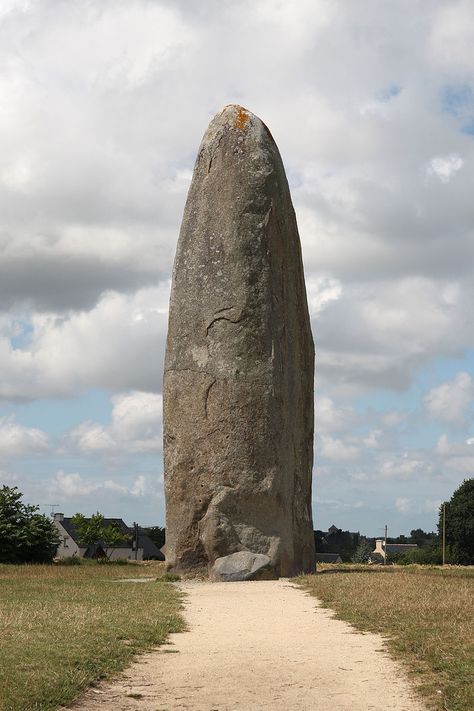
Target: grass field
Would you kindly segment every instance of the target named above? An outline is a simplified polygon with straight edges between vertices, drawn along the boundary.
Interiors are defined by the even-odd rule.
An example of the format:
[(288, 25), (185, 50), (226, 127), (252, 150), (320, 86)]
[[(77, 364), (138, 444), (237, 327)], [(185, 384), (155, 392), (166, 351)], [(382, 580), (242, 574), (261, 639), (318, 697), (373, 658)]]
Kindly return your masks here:
[(173, 585), (163, 581), (144, 583), (120, 582), (121, 578), (160, 576), (164, 573), (163, 563), (136, 565), (26, 566), (0, 565), (0, 711), (35, 711), (51, 709), (69, 702), (85, 687), (123, 668), (136, 652), (163, 642), (169, 633), (183, 630), (184, 624), (179, 613), (181, 604), (179, 593)]
[(300, 577), (298, 581), (320, 599), (325, 607), (335, 610), (338, 618), (351, 622), (358, 629), (378, 632), (386, 637), (389, 651), (406, 664), (409, 674), (430, 707), (447, 711), (474, 711), (474, 568), (430, 568), (414, 566), (403, 567), (335, 566), (322, 565), (320, 574)]

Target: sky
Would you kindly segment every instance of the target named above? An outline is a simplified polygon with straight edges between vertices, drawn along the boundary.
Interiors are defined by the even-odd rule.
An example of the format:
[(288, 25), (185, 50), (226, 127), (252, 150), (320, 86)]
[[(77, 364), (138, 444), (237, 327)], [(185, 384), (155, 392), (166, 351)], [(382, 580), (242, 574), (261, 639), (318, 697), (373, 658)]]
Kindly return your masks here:
[(74, 0), (0, 0), (0, 483), (19, 487), (28, 502), (67, 514), (100, 512), (144, 525), (164, 525), (162, 450), (162, 373), (171, 270), (183, 209), (200, 140), (211, 118), (227, 103), (239, 103), (262, 118), (278, 143), (286, 169), (299, 226), (316, 354), (316, 420), (313, 510), (315, 528), (339, 527), (372, 535), (409, 533), (412, 528), (436, 529), (438, 505), (474, 472), (474, 195), (474, 3), (470, 0), (294, 0)]

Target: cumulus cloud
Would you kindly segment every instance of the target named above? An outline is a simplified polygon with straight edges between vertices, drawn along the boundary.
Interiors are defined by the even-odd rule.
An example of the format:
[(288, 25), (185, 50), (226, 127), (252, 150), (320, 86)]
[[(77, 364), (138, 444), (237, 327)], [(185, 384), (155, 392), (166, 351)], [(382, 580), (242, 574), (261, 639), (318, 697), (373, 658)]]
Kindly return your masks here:
[(474, 384), (471, 376), (465, 372), (459, 372), (454, 379), (432, 389), (424, 398), (425, 405), (428, 413), (433, 419), (450, 424), (454, 427), (465, 428), (469, 421), (472, 411), (472, 407), (474, 403)]
[(409, 513), (412, 508), (412, 500), (406, 497), (398, 497), (395, 502), (395, 505), (398, 511), (402, 513)]
[(162, 396), (157, 394), (142, 392), (130, 392), (112, 397), (112, 420), (110, 426), (105, 426), (92, 422), (84, 422), (72, 430), (65, 438), (65, 448), (72, 448), (86, 455), (106, 455), (116, 457), (117, 455), (130, 454), (159, 453), (162, 448)]
[(49, 450), (49, 444), (48, 437), (46, 433), (36, 428), (25, 427), (15, 422), (14, 417), (4, 417), (0, 419), (0, 454), (3, 458), (22, 457), (43, 454)]
[[(404, 497), (398, 497), (395, 502), (395, 507), (400, 513), (409, 515), (414, 513), (419, 514), (427, 513), (432, 514), (437, 514), (441, 503), (441, 499), (425, 499), (421, 498), (416, 500), (412, 498)], [(435, 528), (436, 517), (433, 517), (433, 522), (432, 527)]]
[(318, 354), (318, 373), (324, 389), (329, 385), (334, 392), (350, 394), (355, 391), (383, 387), (403, 389), (408, 387), (417, 371), (431, 360), (434, 353), (447, 357), (458, 357), (465, 343), (465, 324), (474, 318), (462, 308), (459, 292), (451, 283), (440, 284), (420, 277), (413, 277), (367, 285), (358, 284), (346, 289), (341, 297), (327, 306), (314, 321), (317, 344), (321, 344)]
[(0, 297), (3, 310), (18, 305), (31, 307), (41, 311), (56, 311), (60, 313), (72, 309), (80, 310), (93, 308), (100, 297), (108, 291), (132, 292), (143, 286), (156, 285), (159, 278), (168, 277), (172, 239), (168, 239), (170, 245), (165, 259), (158, 242), (124, 228), (84, 225), (66, 225), (59, 235), (0, 235)]
[(87, 479), (76, 473), (67, 473), (60, 469), (49, 483), (49, 489), (52, 494), (59, 497), (63, 500), (74, 499), (79, 499), (90, 496), (91, 494), (98, 495), (103, 494), (107, 492), (136, 497), (143, 497), (146, 492), (146, 480), (143, 475), (137, 476), (129, 487), (121, 482), (110, 479), (103, 480)]
[(19, 349), (12, 344), (12, 332), (0, 334), (0, 360), (2, 364), (0, 375), (0, 397), (7, 399), (29, 399), (48, 396), (73, 395), (92, 387), (101, 387), (116, 391), (133, 389), (157, 391), (161, 389), (161, 376), (167, 320), (169, 283), (165, 282), (159, 287), (140, 290), (131, 295), (114, 292), (107, 292), (90, 311), (73, 311), (65, 315), (54, 313), (33, 313), (30, 318), (27, 342)]
[(444, 157), (434, 157), (429, 163), (427, 169), (427, 174), (437, 176), (442, 183), (447, 183), (452, 179), (453, 175), (463, 167), (464, 162), (462, 158), (456, 154), (452, 154)]
[(355, 414), (352, 409), (346, 405), (337, 405), (331, 398), (317, 393), (315, 403), (315, 412), (316, 428), (319, 433), (328, 433), (348, 429), (355, 423), (356, 419)]
[(330, 460), (338, 462), (343, 461), (350, 461), (356, 459), (359, 453), (359, 448), (351, 443), (346, 442), (341, 439), (334, 438), (328, 435), (321, 435), (319, 451), (321, 457)]
[[(470, 193), (474, 175), (473, 142), (443, 105), (446, 88), (465, 78), (467, 55), (459, 47), (470, 46), (471, 29), (465, 4), (416, 8), (413, 22), (407, 23), (398, 7), (376, 11), (372, 3), (306, 2), (287, 8), (276, 2), (225, 4), (209, 1), (200, 5), (122, 0), (96, 8), (86, 3), (58, 4), (48, 0), (43, 3), (9, 3), (0, 27), (2, 111), (0, 197), (3, 220), (0, 232), (0, 301), (3, 309), (23, 307), (72, 322), (71, 309), (92, 322), (112, 291), (131, 301), (134, 293), (168, 279), (182, 210), (200, 137), (211, 115), (230, 101), (240, 101), (266, 119), (279, 144), (289, 175), (301, 230), (309, 299), (317, 341), (320, 371), (326, 386), (354, 389), (407, 387), (415, 372), (435, 355), (453, 355), (470, 343), (472, 317), (466, 305), (473, 290)], [(38, 353), (0, 356), (26, 375), (25, 386), (33, 395), (92, 387), (153, 389), (128, 358), (114, 381), (109, 356), (103, 359), (104, 343), (97, 344), (97, 368), (85, 370), (70, 354), (70, 328), (56, 324), (55, 365), (60, 374), (67, 362), (74, 364), (65, 384), (43, 372), (41, 345)], [(135, 332), (119, 312), (108, 311), (108, 327), (134, 342)], [(463, 39), (450, 54), (448, 74), (439, 72), (446, 42), (453, 42), (455, 27)], [(2, 387), (8, 397), (24, 396), (14, 374), (9, 387)], [(442, 301), (442, 293), (457, 291), (467, 296), (450, 305)], [(165, 332), (155, 324), (150, 325), (162, 351)], [(280, 76), (277, 84), (266, 81), (269, 73)], [(331, 73), (311, 69), (330, 65)], [(435, 180), (425, 180), (426, 165)], [(64, 57), (65, 40), (71, 52)], [(288, 100), (281, 102), (281, 86)]]
[(306, 286), (308, 302), (311, 313), (315, 316), (331, 302), (339, 299), (342, 293), (342, 286), (338, 280), (326, 276), (314, 277), (310, 276), (306, 281)]
[(416, 479), (418, 475), (430, 468), (427, 462), (413, 454), (405, 452), (392, 458), (388, 458), (382, 461), (380, 469), (380, 477), (387, 479)]

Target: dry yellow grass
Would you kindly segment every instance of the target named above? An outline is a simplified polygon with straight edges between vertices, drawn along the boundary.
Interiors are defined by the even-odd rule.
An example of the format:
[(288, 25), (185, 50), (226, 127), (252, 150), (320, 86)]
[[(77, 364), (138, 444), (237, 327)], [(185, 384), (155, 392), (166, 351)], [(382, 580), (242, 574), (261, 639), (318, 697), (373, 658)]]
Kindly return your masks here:
[(397, 567), (331, 566), (324, 565), (319, 574), (301, 577), (299, 581), (321, 600), (324, 606), (335, 610), (337, 616), (352, 623), (359, 629), (379, 632), (386, 637), (389, 650), (405, 663), (417, 686), (432, 708), (448, 711), (474, 711), (474, 568), (430, 568), (418, 566)]
[(124, 578), (159, 577), (164, 573), (163, 564), (154, 563), (141, 566), (130, 565), (32, 566), (0, 565), (0, 711), (44, 711), (69, 702), (85, 687), (123, 668), (136, 652), (163, 642), (169, 633), (183, 629), (184, 624), (180, 615), (180, 596), (175, 587), (164, 582), (135, 583), (119, 581)]

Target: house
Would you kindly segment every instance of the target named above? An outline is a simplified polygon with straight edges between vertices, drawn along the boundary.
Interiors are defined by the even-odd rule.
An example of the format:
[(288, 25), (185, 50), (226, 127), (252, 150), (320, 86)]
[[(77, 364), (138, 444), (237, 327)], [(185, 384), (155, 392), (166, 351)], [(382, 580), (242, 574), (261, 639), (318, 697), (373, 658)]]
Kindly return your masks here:
[(381, 556), (384, 561), (385, 557), (387, 551), (388, 556), (395, 554), (396, 555), (402, 554), (412, 550), (418, 549), (418, 544), (399, 544), (387, 543), (386, 548), (386, 553), (385, 550), (384, 539), (375, 539), (375, 548), (372, 553), (372, 556)]
[(337, 553), (316, 553), (316, 562), (327, 563), (342, 563), (342, 557)]
[(53, 519), (60, 536), (60, 542), (55, 556), (62, 558), (74, 556), (89, 558), (107, 557), (111, 560), (124, 559), (141, 561), (149, 559), (164, 560), (163, 554), (150, 538), (139, 531), (138, 536), (138, 545), (135, 551), (134, 530), (126, 525), (122, 519), (114, 518), (104, 518), (103, 526), (115, 525), (125, 537), (124, 542), (114, 546), (107, 546), (99, 541), (91, 546), (80, 546), (79, 537), (70, 517), (66, 517), (61, 513), (55, 513)]

